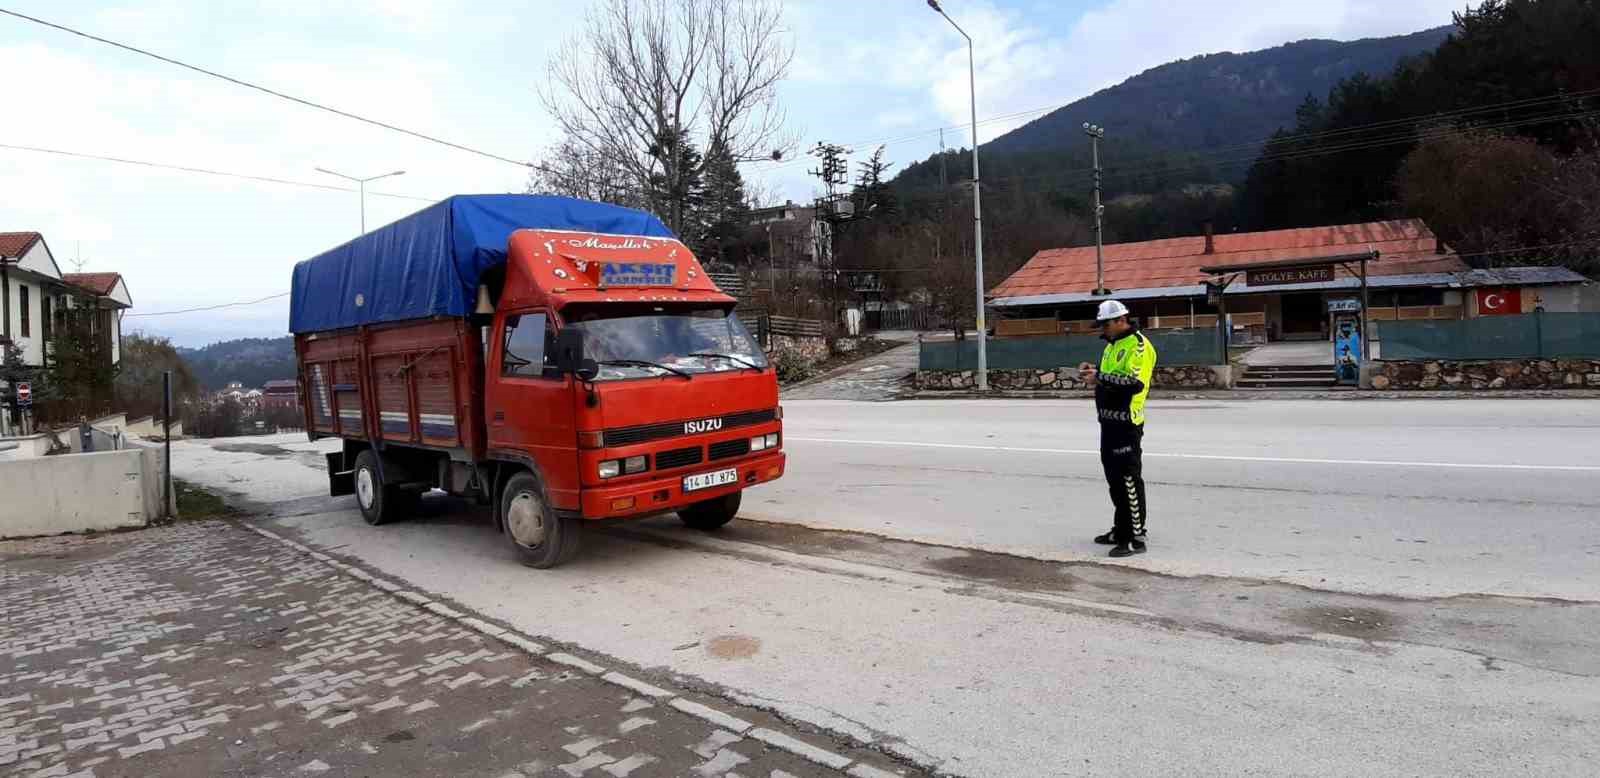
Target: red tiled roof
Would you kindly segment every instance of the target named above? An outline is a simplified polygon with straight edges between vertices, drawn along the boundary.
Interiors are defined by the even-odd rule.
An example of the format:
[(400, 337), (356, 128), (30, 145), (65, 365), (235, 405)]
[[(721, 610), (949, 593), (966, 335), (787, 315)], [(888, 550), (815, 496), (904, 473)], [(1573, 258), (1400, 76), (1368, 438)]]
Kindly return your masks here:
[(0, 232), (0, 258), (17, 258), (30, 249), (35, 242), (41, 239), (41, 234), (37, 232)]
[(63, 281), (103, 296), (110, 295), (120, 279), (120, 274), (115, 272), (97, 272), (95, 273), (69, 273), (62, 276)]
[[(1360, 224), (1214, 235), (1214, 253), (1205, 253), (1205, 237), (1197, 236), (1103, 246), (1105, 285), (1112, 290), (1198, 285), (1209, 278), (1199, 268), (1320, 257), (1360, 252), (1372, 248), (1380, 252), (1380, 260), (1369, 265), (1369, 276), (1383, 276), (1467, 271), (1467, 267), (1452, 250), (1436, 254), (1435, 236), (1419, 218)], [(1024, 266), (989, 292), (997, 298), (1037, 295), (1093, 292), (1096, 280), (1094, 246), (1044, 250), (1036, 253)]]

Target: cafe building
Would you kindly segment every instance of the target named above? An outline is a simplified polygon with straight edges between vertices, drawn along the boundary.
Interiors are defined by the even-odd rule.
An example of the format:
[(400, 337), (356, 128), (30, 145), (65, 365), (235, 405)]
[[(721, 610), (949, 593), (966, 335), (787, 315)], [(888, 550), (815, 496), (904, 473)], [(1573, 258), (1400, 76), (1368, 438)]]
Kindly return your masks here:
[(988, 303), (997, 336), (1092, 332), (1096, 304), (1109, 297), (1123, 301), (1146, 330), (1226, 327), (1234, 345), (1331, 339), (1334, 316), (1359, 309), (1377, 339), (1385, 320), (1446, 320), (1547, 311), (1600, 311), (1600, 286), (1563, 267), (1472, 269), (1417, 218), (1247, 233), (1211, 234), (1104, 246), (1098, 265), (1094, 246), (1040, 250), (1020, 269), (990, 291)]

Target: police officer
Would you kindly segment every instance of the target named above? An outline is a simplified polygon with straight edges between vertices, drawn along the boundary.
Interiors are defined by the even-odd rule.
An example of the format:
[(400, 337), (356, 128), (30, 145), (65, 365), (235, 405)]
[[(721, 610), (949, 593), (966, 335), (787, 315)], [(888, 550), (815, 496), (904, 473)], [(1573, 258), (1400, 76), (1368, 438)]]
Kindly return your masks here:
[(1100, 304), (1097, 314), (1102, 339), (1107, 341), (1099, 367), (1084, 362), (1079, 368), (1085, 382), (1094, 387), (1096, 408), (1101, 429), (1100, 453), (1115, 512), (1113, 530), (1094, 538), (1097, 543), (1114, 546), (1109, 556), (1124, 557), (1144, 553), (1147, 509), (1142, 471), (1142, 440), (1145, 418), (1145, 404), (1151, 387), (1157, 357), (1154, 346), (1129, 320), (1129, 311), (1120, 301), (1108, 300)]

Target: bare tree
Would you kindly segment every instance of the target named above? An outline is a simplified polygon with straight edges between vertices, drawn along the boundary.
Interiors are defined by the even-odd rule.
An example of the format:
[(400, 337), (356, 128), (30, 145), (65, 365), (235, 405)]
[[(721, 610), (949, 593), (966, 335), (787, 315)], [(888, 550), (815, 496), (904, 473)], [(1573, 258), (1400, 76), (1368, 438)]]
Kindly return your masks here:
[(568, 139), (553, 147), (542, 155), (542, 163), (531, 171), (527, 188), (527, 193), (559, 195), (638, 208), (649, 208), (648, 195), (627, 168)]
[[(702, 174), (705, 161), (723, 154), (738, 162), (771, 157), (793, 144), (782, 136), (783, 114), (776, 103), (776, 86), (786, 73), (794, 52), (782, 34), (780, 5), (774, 0), (597, 0), (580, 31), (560, 48), (548, 65), (549, 81), (541, 96), (572, 146), (618, 170), (625, 171), (673, 230), (684, 226), (686, 205), (675, 193), (686, 191), (685, 183)], [(696, 160), (685, 159), (682, 150), (694, 144), (707, 151)]]

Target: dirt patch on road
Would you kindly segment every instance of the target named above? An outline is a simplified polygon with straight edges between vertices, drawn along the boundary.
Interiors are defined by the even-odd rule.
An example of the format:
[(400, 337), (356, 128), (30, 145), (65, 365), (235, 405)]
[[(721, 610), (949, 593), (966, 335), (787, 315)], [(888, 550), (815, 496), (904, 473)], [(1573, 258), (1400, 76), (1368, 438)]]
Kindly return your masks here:
[(226, 444), (217, 444), (211, 447), (217, 451), (231, 453), (247, 453), (275, 457), (288, 457), (293, 456), (295, 452), (274, 444), (246, 443), (230, 443)]
[(1062, 592), (1075, 590), (1081, 582), (1062, 570), (1062, 565), (989, 553), (972, 552), (962, 556), (929, 560), (926, 567), (944, 574), (980, 580), (1014, 590), (1042, 592)]
[(708, 654), (719, 659), (728, 660), (739, 660), (751, 658), (760, 652), (761, 641), (753, 637), (742, 635), (725, 635), (712, 639), (706, 643), (705, 649)]
[(1321, 632), (1368, 640), (1379, 640), (1393, 637), (1399, 630), (1401, 619), (1396, 613), (1369, 607), (1307, 607), (1291, 611), (1284, 616), (1289, 622)]

